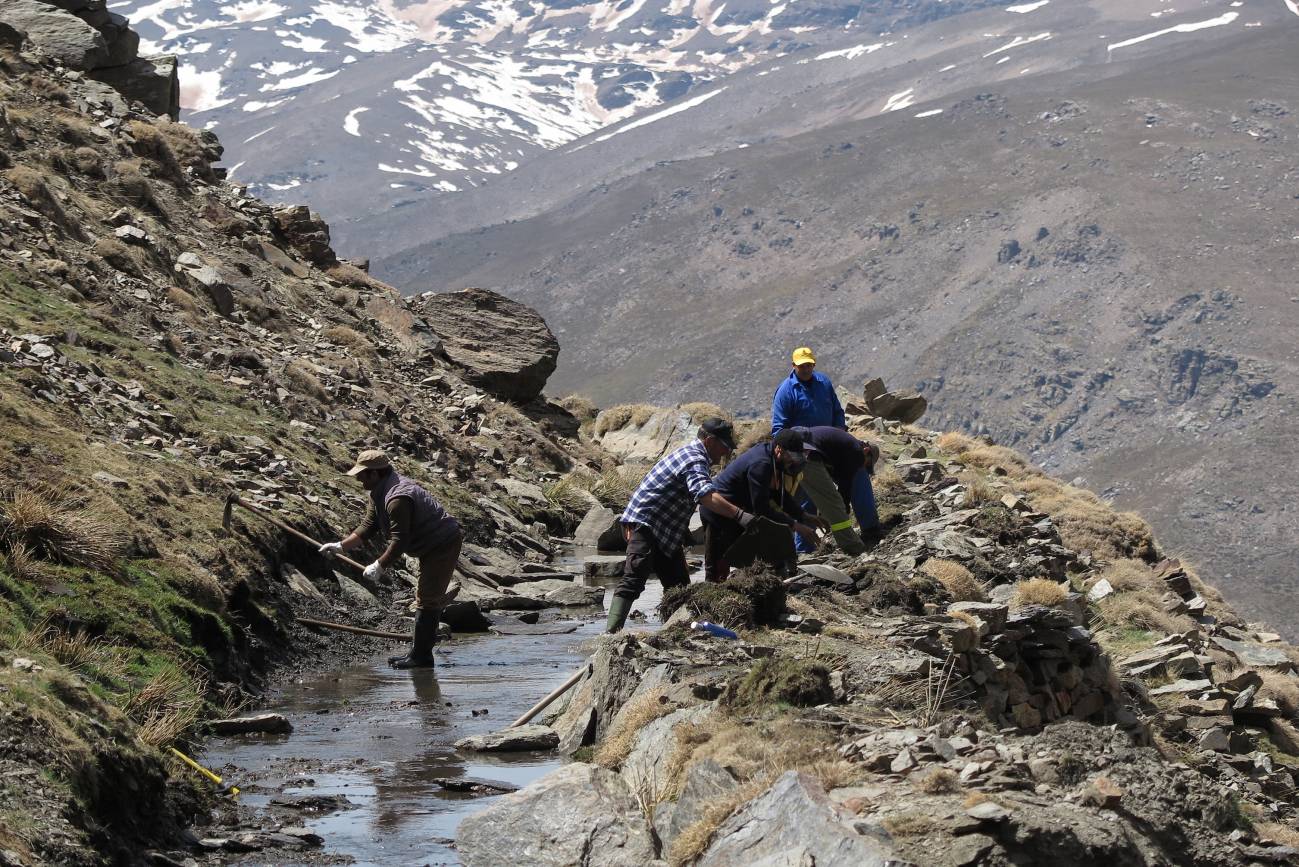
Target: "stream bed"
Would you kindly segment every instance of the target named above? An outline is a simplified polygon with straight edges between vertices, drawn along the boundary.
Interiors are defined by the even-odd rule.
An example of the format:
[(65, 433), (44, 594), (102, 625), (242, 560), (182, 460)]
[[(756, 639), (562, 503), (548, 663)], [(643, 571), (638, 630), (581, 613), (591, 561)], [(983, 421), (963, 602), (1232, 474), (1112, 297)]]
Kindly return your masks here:
[[(559, 766), (564, 760), (554, 753), (478, 754), (458, 751), (452, 744), (462, 737), (505, 728), (586, 661), (589, 641), (604, 631), (604, 613), (592, 607), (560, 615), (578, 626), (572, 633), (544, 635), (465, 635), (437, 647), (437, 670), (394, 671), (386, 658), (402, 648), (386, 646), (364, 661), (281, 686), (258, 711), (284, 714), (295, 727), (291, 735), (236, 737), (210, 740), (200, 759), (243, 790), (241, 824), (302, 825), (324, 838), (324, 847), (302, 852), (297, 861), (277, 849), (275, 864), (447, 865), (461, 863), (451, 842), (462, 818), (487, 806), (493, 798), (447, 791), (435, 779), (472, 777), (524, 786)], [(627, 623), (632, 631), (657, 627), (658, 582), (652, 580), (635, 607), (648, 616)], [(305, 795), (340, 798), (338, 807), (299, 811), (270, 802), (301, 800)], [(248, 853), (221, 863), (270, 864), (265, 855)], [(605, 609), (612, 590), (606, 587)]]

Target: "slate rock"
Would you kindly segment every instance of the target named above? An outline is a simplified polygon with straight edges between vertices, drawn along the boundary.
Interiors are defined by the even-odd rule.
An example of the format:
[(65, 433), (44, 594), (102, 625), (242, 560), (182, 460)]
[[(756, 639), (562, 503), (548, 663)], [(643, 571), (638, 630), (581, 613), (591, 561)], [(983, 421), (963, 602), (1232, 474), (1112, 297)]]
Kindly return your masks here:
[(439, 616), (440, 621), (446, 623), (456, 632), (482, 632), (487, 630), (491, 624), (489, 620), (484, 616), (478, 605), (472, 601), (464, 600), (457, 600), (445, 606)]
[(1289, 656), (1280, 648), (1249, 642), (1233, 640), (1219, 636), (1213, 636), (1212, 642), (1238, 659), (1244, 665), (1257, 668), (1270, 668), (1287, 671), (1292, 665)]
[(911, 424), (919, 420), (927, 409), (927, 399), (914, 390), (903, 390), (886, 393), (868, 402), (868, 409), (875, 416), (904, 424)]
[(466, 737), (455, 742), (456, 748), (479, 752), (512, 752), (541, 751), (553, 749), (559, 745), (559, 736), (552, 728), (540, 725), (525, 725), (494, 732)]
[(746, 867), (758, 864), (814, 864), (818, 867), (883, 867), (896, 861), (896, 857), (883, 841), (859, 835), (838, 820), (835, 810), (823, 789), (813, 778), (795, 771), (783, 774), (770, 789), (726, 820), (715, 832), (712, 843), (696, 863), (697, 867)]
[(269, 713), (248, 717), (222, 719), (209, 721), (208, 726), (214, 734), (224, 736), (254, 733), (279, 734), (287, 734), (293, 732), (293, 726), (287, 718), (279, 714)]
[(103, 35), (89, 24), (74, 15), (36, 0), (6, 0), (0, 6), (0, 22), (25, 35), (32, 45), (59, 64), (75, 70), (86, 71), (105, 65), (109, 58), (109, 47)]
[(711, 759), (706, 759), (690, 765), (680, 798), (674, 803), (668, 802), (659, 804), (654, 813), (654, 826), (664, 851), (669, 851), (677, 836), (702, 816), (707, 807), (720, 800), (728, 793), (738, 787), (739, 783), (730, 771)]
[(519, 791), (504, 795), (485, 810), (463, 819), (457, 832), (457, 851), (466, 867), (482, 867), (506, 864), (526, 864), (530, 867), (556, 867), (597, 863), (605, 867), (641, 867), (654, 861), (656, 856), (651, 830), (628, 787), (617, 774), (589, 764), (575, 763), (560, 768)]
[(574, 534), (574, 544), (579, 547), (595, 548), (602, 551), (614, 551), (625, 550), (626, 544), (617, 515), (610, 509), (598, 503), (589, 509)]
[(115, 65), (96, 69), (89, 73), (90, 77), (114, 89), (127, 99), (137, 101), (156, 115), (169, 117), (173, 121), (178, 120), (180, 111), (180, 89), (178, 71), (178, 58), (174, 55), (158, 55), (147, 57), (137, 58), (123, 65)]
[(413, 313), (423, 318), (443, 343), (447, 357), (467, 382), (506, 400), (526, 402), (538, 397), (557, 364), (560, 345), (542, 317), (534, 310), (489, 290), (472, 288), (455, 292), (438, 294), (428, 293), (408, 299), (408, 304)]
[(318, 213), (313, 212), (305, 205), (288, 205), (275, 208), (272, 214), (278, 234), (308, 260), (320, 268), (329, 268), (338, 264), (337, 256), (330, 245), (330, 235), (328, 226)]

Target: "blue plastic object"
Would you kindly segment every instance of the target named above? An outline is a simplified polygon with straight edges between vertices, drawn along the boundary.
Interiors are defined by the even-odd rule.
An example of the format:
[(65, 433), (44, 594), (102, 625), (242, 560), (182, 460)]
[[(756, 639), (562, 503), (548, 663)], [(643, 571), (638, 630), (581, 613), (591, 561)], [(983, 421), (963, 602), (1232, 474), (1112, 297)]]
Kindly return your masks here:
[(697, 631), (705, 632), (716, 637), (734, 640), (739, 640), (739, 635), (735, 632), (719, 625), (706, 621), (697, 621), (690, 624), (691, 629)]

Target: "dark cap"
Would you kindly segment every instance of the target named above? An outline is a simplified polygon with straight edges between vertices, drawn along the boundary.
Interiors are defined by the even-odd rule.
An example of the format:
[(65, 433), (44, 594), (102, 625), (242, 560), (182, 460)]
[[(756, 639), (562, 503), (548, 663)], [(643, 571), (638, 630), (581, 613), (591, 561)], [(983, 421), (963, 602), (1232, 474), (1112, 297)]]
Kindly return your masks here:
[(706, 436), (713, 436), (719, 440), (732, 452), (735, 448), (735, 443), (733, 427), (731, 423), (723, 419), (711, 417), (704, 420), (699, 426), (699, 438)]
[(798, 430), (792, 428), (788, 428), (780, 431), (773, 440), (773, 447), (780, 447), (786, 451), (803, 452), (805, 448), (805, 443), (803, 434)]

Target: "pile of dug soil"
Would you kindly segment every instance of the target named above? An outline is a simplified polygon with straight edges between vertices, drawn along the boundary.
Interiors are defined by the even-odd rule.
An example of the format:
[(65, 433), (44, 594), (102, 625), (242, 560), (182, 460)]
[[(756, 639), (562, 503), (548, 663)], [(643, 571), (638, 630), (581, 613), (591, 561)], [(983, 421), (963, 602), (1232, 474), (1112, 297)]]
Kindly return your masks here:
[(674, 589), (666, 593), (659, 608), (660, 615), (665, 621), (681, 607), (687, 607), (699, 620), (706, 620), (732, 628), (747, 628), (777, 625), (785, 611), (786, 592), (781, 578), (763, 566), (756, 565), (747, 569), (734, 572), (725, 582), (692, 584)]

